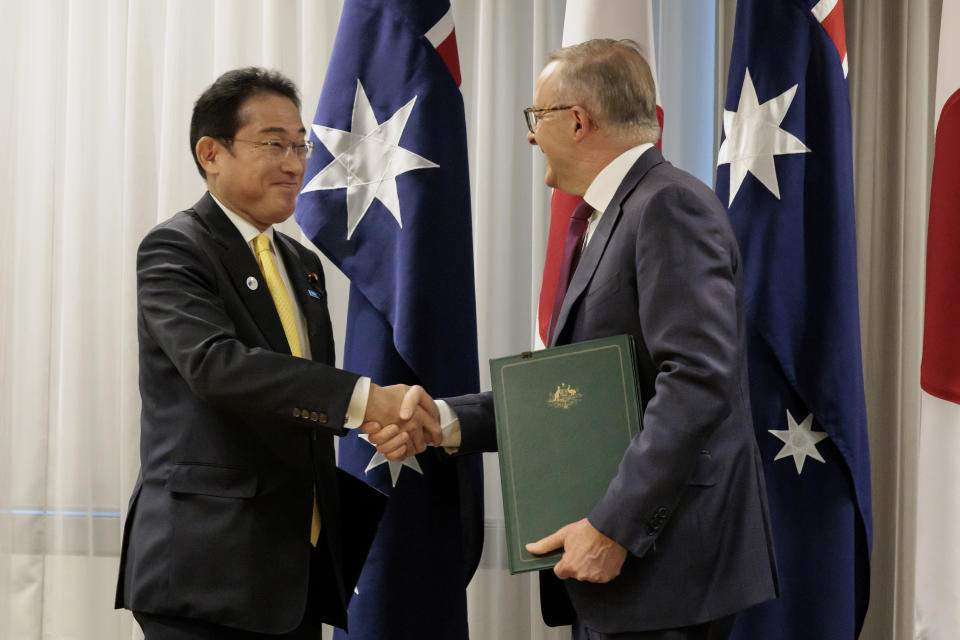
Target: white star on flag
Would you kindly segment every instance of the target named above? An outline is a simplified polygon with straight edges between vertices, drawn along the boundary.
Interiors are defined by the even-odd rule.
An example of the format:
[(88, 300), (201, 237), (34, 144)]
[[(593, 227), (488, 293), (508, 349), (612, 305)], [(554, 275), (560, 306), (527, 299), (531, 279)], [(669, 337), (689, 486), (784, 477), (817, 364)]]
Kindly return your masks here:
[(772, 434), (785, 443), (774, 459), (779, 460), (786, 457), (792, 456), (794, 460), (798, 474), (800, 475), (806, 458), (810, 457), (820, 462), (825, 462), (816, 447), (817, 443), (829, 436), (826, 432), (812, 430), (813, 415), (809, 414), (799, 425), (787, 409), (788, 430), (767, 430)]
[(737, 111), (733, 112), (724, 110), (724, 131), (726, 136), (718, 152), (718, 165), (730, 163), (729, 206), (737, 194), (748, 172), (761, 181), (776, 198), (781, 199), (773, 156), (811, 152), (796, 136), (779, 127), (788, 111), (795, 95), (798, 85), (791, 87), (778, 96), (760, 105), (749, 70), (746, 69)]
[(335, 158), (321, 170), (306, 184), (301, 193), (312, 191), (347, 188), (347, 240), (351, 237), (375, 198), (381, 201), (402, 227), (401, 211), (395, 177), (409, 171), (440, 166), (398, 145), (416, 101), (416, 96), (382, 123), (378, 122), (362, 85), (358, 79), (350, 132), (314, 124), (312, 128), (316, 136)]
[[(392, 486), (396, 486), (402, 467), (407, 466), (423, 476), (423, 472), (417, 460), (416, 456), (411, 456), (401, 461), (397, 461), (387, 460), (383, 454), (376, 452), (371, 459), (364, 471), (366, 473), (380, 465), (387, 463), (389, 468)], [(369, 441), (367, 434), (359, 434), (358, 437), (374, 447)]]

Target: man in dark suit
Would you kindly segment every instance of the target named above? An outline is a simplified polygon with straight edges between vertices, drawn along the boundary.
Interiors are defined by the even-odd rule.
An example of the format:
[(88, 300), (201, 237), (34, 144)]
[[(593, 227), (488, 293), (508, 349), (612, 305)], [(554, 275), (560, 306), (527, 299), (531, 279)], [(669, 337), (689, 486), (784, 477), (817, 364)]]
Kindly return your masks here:
[(321, 621), (346, 627), (346, 607), (383, 503), (337, 475), (332, 438), (367, 419), (404, 420), (410, 448), (423, 450), (426, 440), (439, 438), (439, 427), (403, 386), (379, 387), (361, 376), (333, 367), (335, 354), (321, 262), (313, 252), (272, 227), (293, 214), (311, 144), (306, 142), (296, 87), (282, 75), (254, 67), (225, 73), (195, 102), (190, 133), (191, 151), (209, 190), (195, 205), (153, 228), (142, 241), (137, 258), (141, 412), (141, 467), (125, 524), (116, 606), (132, 609), (148, 640), (174, 638), (319, 638)]
[[(630, 41), (597, 40), (555, 51), (538, 79), (533, 107), (526, 111), (530, 144), (539, 145), (546, 158), (546, 184), (583, 197), (586, 202), (574, 216), (586, 230), (570, 238), (572, 273), (562, 275), (558, 295), (564, 296), (552, 319), (550, 346), (625, 333), (634, 335), (644, 408), (644, 430), (632, 441), (608, 490), (587, 517), (527, 546), (533, 554), (565, 549), (553, 573), (541, 573), (541, 603), (547, 624), (573, 624), (573, 638), (650, 639), (720, 639), (728, 637), (736, 611), (776, 596), (778, 588), (762, 470), (750, 414), (740, 256), (724, 208), (708, 187), (666, 162), (653, 144), (659, 137), (653, 80), (644, 58)], [(496, 449), (492, 400), (490, 393), (447, 399), (455, 416), (440, 402), (445, 445), (465, 452)], [(400, 427), (364, 425), (384, 453), (394, 458), (412, 453)]]

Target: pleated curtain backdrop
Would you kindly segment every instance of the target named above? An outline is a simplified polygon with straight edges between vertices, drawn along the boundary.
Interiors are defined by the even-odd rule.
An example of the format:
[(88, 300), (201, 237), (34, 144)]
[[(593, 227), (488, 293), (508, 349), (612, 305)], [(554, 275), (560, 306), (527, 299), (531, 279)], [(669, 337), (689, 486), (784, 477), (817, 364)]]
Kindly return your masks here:
[[(927, 638), (914, 628), (914, 606), (918, 443), (920, 431), (920, 395), (919, 378), (922, 341), (926, 235), (935, 123), (933, 119), (941, 9), (941, 0), (858, 0), (844, 3), (848, 18), (847, 39), (851, 64), (850, 81), (854, 131), (854, 170), (862, 341), (872, 472), (874, 531), (870, 608), (862, 635), (863, 639), (900, 639)], [(958, 585), (941, 585), (955, 591)]]

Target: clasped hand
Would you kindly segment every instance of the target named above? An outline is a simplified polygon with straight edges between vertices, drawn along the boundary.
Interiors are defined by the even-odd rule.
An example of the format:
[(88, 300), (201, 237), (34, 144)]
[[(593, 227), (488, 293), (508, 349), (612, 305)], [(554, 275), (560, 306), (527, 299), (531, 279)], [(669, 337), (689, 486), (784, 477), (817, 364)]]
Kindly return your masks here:
[(442, 438), (438, 409), (434, 401), (421, 386), (394, 385), (383, 387), (371, 383), (364, 422), (361, 426), (361, 431), (368, 435), (368, 440), (389, 460), (397, 461), (424, 451), (427, 445), (439, 445)]

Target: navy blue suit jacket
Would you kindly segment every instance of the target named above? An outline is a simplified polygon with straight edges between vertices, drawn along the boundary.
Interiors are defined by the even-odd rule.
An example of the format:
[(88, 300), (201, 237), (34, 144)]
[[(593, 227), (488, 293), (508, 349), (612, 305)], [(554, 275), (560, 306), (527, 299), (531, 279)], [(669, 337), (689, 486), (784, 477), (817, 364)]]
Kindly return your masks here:
[[(324, 603), (329, 623), (346, 625), (345, 606), (357, 575), (344, 577), (341, 507), (332, 436), (344, 432), (345, 414), (358, 376), (334, 368), (334, 345), (319, 257), (284, 234), (275, 231), (275, 243), (306, 321), (313, 360), (292, 357), (273, 301), (253, 255), (241, 235), (208, 193), (191, 209), (179, 213), (151, 230), (142, 242), (137, 255), (138, 319), (141, 411), (140, 470), (125, 522), (116, 606), (149, 613), (190, 618), (258, 632), (277, 633), (294, 629), (304, 617), (311, 564), (309, 538), (314, 488), (318, 498), (327, 553), (332, 574), (324, 577), (333, 600)], [(352, 561), (349, 574), (360, 571)]]
[[(608, 633), (682, 627), (719, 618), (776, 596), (778, 587), (763, 475), (750, 412), (740, 256), (724, 209), (713, 192), (693, 177), (664, 161), (659, 151), (652, 147), (634, 163), (601, 218), (575, 270), (560, 313), (555, 345), (626, 333), (634, 336), (644, 411), (644, 429), (631, 443), (607, 492), (588, 516), (593, 526), (629, 550), (620, 575), (606, 585), (566, 580), (563, 589), (549, 589), (550, 572), (540, 594), (547, 623), (569, 623), (561, 596), (568, 595), (577, 616), (589, 627)], [(496, 449), (492, 401), (489, 393), (448, 399), (461, 421), (462, 452)]]

